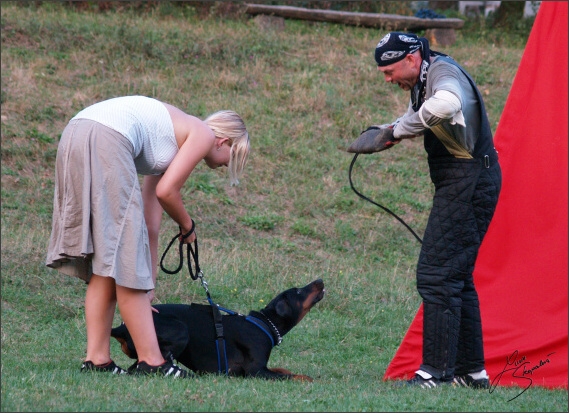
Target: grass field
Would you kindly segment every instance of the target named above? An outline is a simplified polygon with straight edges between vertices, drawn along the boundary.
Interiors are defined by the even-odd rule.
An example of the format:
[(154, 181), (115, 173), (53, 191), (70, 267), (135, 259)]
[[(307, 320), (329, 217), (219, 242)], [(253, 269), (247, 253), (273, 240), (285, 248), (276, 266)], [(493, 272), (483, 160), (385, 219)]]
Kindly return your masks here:
[[(286, 20), (284, 29), (262, 27), (245, 15), (203, 15), (194, 8), (164, 3), (140, 8), (116, 7), (102, 12), (96, 7), (78, 8), (55, 2), (1, 2), (2, 262), (1, 411), (567, 411), (567, 391), (534, 387), (509, 402), (521, 389), (501, 387), (491, 392), (449, 388), (426, 391), (397, 387), (381, 380), (420, 304), (413, 277), (420, 244), (399, 222), (375, 206), (358, 198), (349, 186), (348, 169), (353, 156), (343, 151), (367, 125), (392, 121), (406, 110), (408, 94), (384, 82), (374, 64), (373, 49), (385, 31), (333, 24)], [(130, 94), (153, 96), (202, 118), (219, 109), (235, 109), (246, 121), (252, 140), (251, 158), (239, 187), (229, 187), (226, 173), (200, 165), (184, 188), (185, 203), (197, 226), (201, 266), (215, 302), (239, 313), (261, 308), (278, 292), (322, 277), (328, 294), (273, 352), (269, 365), (314, 377), (313, 383), (281, 382), (208, 376), (189, 381), (80, 374), (79, 368), (85, 354), (84, 283), (46, 268), (44, 262), (51, 223), (55, 158), (59, 136), (68, 120), (83, 107), (106, 98)], [(421, 139), (403, 142), (393, 150), (358, 158), (352, 177), (358, 190), (401, 216), (421, 236), (433, 196)], [(529, 33), (527, 25), (507, 35), (492, 30), (482, 21), (467, 24), (451, 47), (439, 48), (468, 68), (485, 97), (492, 128), (496, 129)], [(205, 302), (204, 290), (184, 271), (173, 276), (160, 272), (156, 294), (159, 303)], [(165, 216), (160, 242), (164, 249), (178, 227)], [(132, 363), (112, 342), (113, 359), (124, 368)]]

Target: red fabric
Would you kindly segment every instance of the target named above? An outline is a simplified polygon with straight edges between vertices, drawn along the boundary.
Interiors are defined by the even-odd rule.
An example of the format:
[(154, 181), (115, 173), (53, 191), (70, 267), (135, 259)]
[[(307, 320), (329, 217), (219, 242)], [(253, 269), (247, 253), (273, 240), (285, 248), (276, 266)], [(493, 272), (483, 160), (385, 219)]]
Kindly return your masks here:
[[(568, 51), (568, 2), (548, 2), (541, 3), (495, 135), (495, 146), (498, 151), (503, 175), (503, 185), (495, 215), (480, 250), (473, 277), (480, 297), (486, 365), (493, 386), (519, 386), (526, 388), (532, 385), (554, 388), (567, 388), (568, 380)], [(384, 376), (384, 380), (412, 377), (421, 363), (422, 349), (422, 310), (421, 306)]]

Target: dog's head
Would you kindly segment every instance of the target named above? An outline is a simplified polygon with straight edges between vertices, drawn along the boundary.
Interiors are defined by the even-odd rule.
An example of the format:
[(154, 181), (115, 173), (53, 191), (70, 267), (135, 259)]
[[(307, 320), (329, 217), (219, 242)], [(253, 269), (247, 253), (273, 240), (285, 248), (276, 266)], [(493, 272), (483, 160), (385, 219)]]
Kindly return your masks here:
[(278, 328), (281, 334), (284, 335), (300, 322), (316, 303), (323, 299), (325, 292), (324, 283), (322, 279), (318, 279), (301, 288), (292, 288), (284, 291), (275, 297), (261, 312), (267, 316)]

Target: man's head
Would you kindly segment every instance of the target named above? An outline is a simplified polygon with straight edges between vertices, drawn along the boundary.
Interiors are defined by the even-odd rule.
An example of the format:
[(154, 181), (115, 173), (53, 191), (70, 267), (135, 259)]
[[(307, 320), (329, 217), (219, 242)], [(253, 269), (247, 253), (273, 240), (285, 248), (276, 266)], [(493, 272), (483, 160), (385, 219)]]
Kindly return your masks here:
[(384, 36), (377, 45), (375, 51), (375, 59), (378, 65), (378, 69), (383, 73), (387, 82), (397, 84), (402, 90), (411, 90), (417, 82), (420, 74), (422, 60), (421, 55), (421, 49), (422, 45), (418, 37), (414, 34), (397, 32), (391, 32)]

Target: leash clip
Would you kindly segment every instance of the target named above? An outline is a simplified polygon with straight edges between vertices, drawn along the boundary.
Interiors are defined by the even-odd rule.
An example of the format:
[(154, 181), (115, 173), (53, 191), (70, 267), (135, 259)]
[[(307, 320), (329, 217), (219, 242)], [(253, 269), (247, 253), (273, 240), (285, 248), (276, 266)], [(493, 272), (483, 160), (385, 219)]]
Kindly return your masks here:
[(208, 284), (205, 280), (203, 275), (203, 271), (200, 270), (197, 275), (197, 278), (199, 278), (202, 286), (207, 294), (209, 294), (208, 285)]

